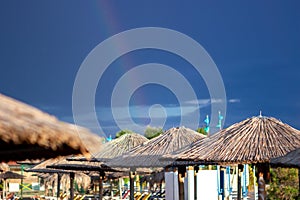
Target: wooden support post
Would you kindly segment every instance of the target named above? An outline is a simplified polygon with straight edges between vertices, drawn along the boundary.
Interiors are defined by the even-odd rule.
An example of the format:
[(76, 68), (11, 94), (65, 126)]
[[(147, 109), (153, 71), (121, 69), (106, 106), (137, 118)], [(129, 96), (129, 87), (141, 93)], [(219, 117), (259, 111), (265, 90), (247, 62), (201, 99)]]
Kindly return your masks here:
[(73, 200), (74, 198), (74, 182), (75, 174), (76, 173), (72, 172), (70, 174), (70, 199)]
[(200, 169), (199, 166), (194, 166), (194, 189), (195, 193), (194, 191), (195, 195), (195, 199), (197, 199), (197, 174)]
[(130, 200), (134, 200), (134, 179), (135, 175), (134, 172), (130, 171), (129, 173), (130, 183)]
[(241, 200), (242, 196), (241, 191), (241, 176), (243, 167), (244, 166), (239, 164), (238, 167), (238, 172), (237, 170), (238, 175), (237, 177), (238, 181), (237, 179), (238, 182), (237, 187), (237, 191), (238, 197), (237, 195), (237, 200)]
[(55, 180), (54, 180), (50, 183), (52, 184), (51, 187), (51, 196), (54, 197), (55, 195), (55, 188), (54, 190), (55, 186)]
[(57, 200), (59, 200), (60, 196), (60, 186), (61, 176), (62, 176), (59, 172), (57, 175)]
[(110, 190), (111, 198), (112, 200), (114, 195), (113, 192), (113, 182), (111, 178), (110, 180)]
[(6, 179), (4, 179), (3, 185), (4, 183), (3, 188), (3, 199), (6, 199), (6, 190), (7, 190), (6, 186), (7, 182), (6, 184)]
[(130, 186), (130, 200), (134, 200), (134, 173), (135, 172), (131, 171), (129, 173), (129, 180), (130, 184), (129, 182)]
[(102, 200), (103, 198), (103, 180), (101, 176), (99, 178), (99, 200)]
[(180, 166), (182, 167), (178, 167), (178, 183), (179, 189), (178, 187), (179, 191), (179, 200), (184, 200), (184, 179), (186, 171), (186, 167), (184, 166)]
[(101, 172), (98, 174), (100, 174), (99, 179), (99, 200), (102, 200), (103, 198), (103, 181), (105, 177), (105, 173), (103, 171), (99, 171)]
[(122, 198), (122, 178), (119, 178), (119, 182), (118, 180), (119, 184), (119, 194), (121, 200)]

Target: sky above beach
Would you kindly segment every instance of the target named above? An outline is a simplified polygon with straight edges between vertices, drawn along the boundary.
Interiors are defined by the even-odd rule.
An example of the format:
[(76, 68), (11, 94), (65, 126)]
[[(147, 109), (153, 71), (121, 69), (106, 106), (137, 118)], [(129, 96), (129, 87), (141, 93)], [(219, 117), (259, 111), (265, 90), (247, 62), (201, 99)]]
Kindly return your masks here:
[[(0, 37), (0, 93), (23, 101), (55, 116), (61, 120), (74, 123), (72, 108), (72, 95), (75, 78), (84, 60), (97, 45), (114, 35), (127, 30), (144, 27), (161, 27), (177, 31), (186, 35), (200, 44), (210, 56), (218, 68), (225, 86), (227, 102), (227, 109), (224, 127), (253, 116), (258, 116), (261, 110), (263, 115), (275, 117), (296, 128), (300, 129), (300, 22), (300, 3), (296, 1), (254, 1), (249, 2), (239, 1), (223, 2), (209, 1), (194, 1), (186, 3), (178, 1), (30, 1), (0, 1), (0, 22), (1, 26)], [(206, 83), (189, 62), (172, 53), (155, 49), (143, 49), (122, 55), (107, 67), (96, 88), (95, 99), (95, 110), (99, 124), (106, 135), (114, 135), (119, 129), (115, 121), (121, 121), (128, 129), (132, 129), (131, 119), (137, 124), (145, 126), (152, 121), (151, 125), (160, 126), (162, 115), (166, 115), (164, 130), (179, 125), (182, 114), (188, 118), (190, 112), (200, 112), (200, 117), (197, 126), (204, 126), (205, 115), (211, 115), (211, 106), (214, 100), (210, 96)], [(112, 115), (111, 100), (114, 87), (124, 74), (138, 66), (147, 63), (160, 63), (172, 67), (185, 77), (195, 91), (197, 99), (185, 99), (185, 112), (180, 112), (182, 106), (171, 89), (157, 84), (149, 84), (139, 87), (131, 96), (128, 104), (131, 120), (126, 118), (126, 108), (122, 106), (115, 108), (117, 115)], [(135, 81), (147, 77), (142, 74), (137, 74), (126, 81), (126, 86), (130, 89)], [(95, 132), (99, 132), (86, 116), (84, 126)], [(177, 78), (164, 74), (157, 74), (172, 82), (176, 83)], [(162, 106), (166, 113), (157, 112)], [(185, 127), (196, 126), (186, 122)], [(186, 88), (181, 88), (180, 92), (184, 94)], [(153, 111), (150, 120), (149, 109)]]

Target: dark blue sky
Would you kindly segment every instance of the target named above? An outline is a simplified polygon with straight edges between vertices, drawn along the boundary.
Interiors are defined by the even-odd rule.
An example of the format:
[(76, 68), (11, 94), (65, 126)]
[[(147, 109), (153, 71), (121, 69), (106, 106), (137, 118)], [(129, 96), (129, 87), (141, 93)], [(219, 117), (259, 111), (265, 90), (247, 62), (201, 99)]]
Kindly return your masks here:
[[(117, 33), (127, 30), (140, 27), (162, 27), (172, 29), (183, 33), (191, 37), (204, 47), (216, 64), (223, 78), (228, 102), (225, 127), (251, 116), (258, 115), (260, 110), (267, 116), (273, 116), (295, 127), (300, 129), (300, 91), (299, 87), (300, 63), (300, 3), (296, 1), (266, 1), (242, 2), (238, 1), (224, 2), (208, 1), (182, 3), (178, 1), (65, 1), (0, 1), (0, 22), (1, 26), (0, 37), (0, 92), (35, 106), (58, 117), (59, 119), (72, 122), (72, 91), (76, 74), (81, 64), (91, 50), (102, 41)], [(112, 64), (99, 84), (96, 96), (96, 104), (99, 117), (99, 122), (107, 134), (114, 134), (118, 129), (112, 119), (112, 115), (106, 110), (114, 84), (124, 73), (136, 65), (152, 62), (162, 63), (172, 66), (178, 70), (190, 80), (193, 87), (201, 92), (197, 93), (198, 98), (204, 100), (210, 98), (206, 87), (201, 77), (197, 76), (188, 63), (173, 55), (162, 51), (146, 50), (131, 53), (120, 58)], [(170, 105), (178, 103), (174, 95), (165, 88), (155, 85), (142, 87), (132, 96), (131, 106), (139, 106), (140, 112), (134, 120), (139, 123), (147, 124), (149, 119), (141, 114), (147, 106), (154, 104)], [(210, 113), (210, 105), (201, 107), (201, 117), (200, 126), (203, 125), (204, 116)], [(170, 116), (165, 127), (177, 126), (179, 118)]]

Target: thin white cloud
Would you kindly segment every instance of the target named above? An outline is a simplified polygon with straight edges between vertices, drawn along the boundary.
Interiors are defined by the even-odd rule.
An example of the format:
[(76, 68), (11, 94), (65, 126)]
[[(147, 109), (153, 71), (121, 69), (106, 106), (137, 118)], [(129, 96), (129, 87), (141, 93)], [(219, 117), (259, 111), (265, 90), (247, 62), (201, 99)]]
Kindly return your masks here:
[(210, 99), (198, 99), (194, 100), (191, 100), (184, 102), (185, 104), (196, 105), (206, 105), (210, 104)]
[(240, 103), (240, 99), (229, 99), (228, 102), (231, 103)]

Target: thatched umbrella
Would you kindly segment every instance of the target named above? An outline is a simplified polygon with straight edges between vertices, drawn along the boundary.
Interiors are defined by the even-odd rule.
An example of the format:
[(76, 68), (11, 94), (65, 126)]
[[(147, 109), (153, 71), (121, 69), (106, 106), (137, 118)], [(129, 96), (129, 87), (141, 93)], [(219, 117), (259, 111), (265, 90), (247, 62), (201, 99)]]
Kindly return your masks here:
[(147, 138), (139, 134), (135, 133), (127, 133), (109, 142), (104, 144), (101, 148), (98, 153), (93, 156), (98, 160), (101, 160), (110, 159), (124, 154), (131, 150), (135, 147), (140, 145), (150, 140), (147, 139)]
[(191, 160), (197, 162), (215, 162), (223, 164), (232, 164), (237, 163), (241, 164), (260, 163), (264, 163), (269, 162), (271, 158), (273, 158), (284, 155), (287, 153), (300, 147), (300, 131), (295, 129), (288, 125), (274, 118), (260, 116), (250, 118), (226, 128), (202, 141), (197, 142), (193, 144), (185, 151), (175, 156), (177, 160)]
[[(72, 157), (68, 158), (66, 162), (60, 162), (48, 167), (59, 169), (80, 170), (94, 171), (98, 171), (100, 174), (100, 191), (99, 189), (100, 200), (102, 196), (102, 182), (104, 178), (105, 174), (104, 172), (119, 171), (123, 171), (126, 169), (112, 168), (108, 167), (104, 162), (117, 156), (119, 156), (127, 152), (133, 148), (149, 140), (143, 136), (139, 134), (133, 133), (129, 133), (121, 136), (120, 137), (102, 145), (98, 150), (99, 152), (95, 154), (93, 158), (88, 163), (88, 159), (76, 156), (77, 157)], [(119, 172), (118, 175), (122, 175)]]
[(47, 168), (59, 169), (64, 170), (70, 170), (86, 172), (95, 171), (99, 172), (110, 171), (117, 171), (100, 162), (81, 161), (76, 161), (62, 160), (58, 162), (51, 165), (48, 165)]
[(58, 155), (83, 154), (87, 154), (88, 150), (82, 142), (79, 136), (86, 135), (92, 135), (89, 131), (81, 127), (62, 122), (51, 116), (33, 107), (13, 99), (0, 94), (0, 161), (21, 160), (29, 159), (48, 158), (54, 157)]
[(286, 155), (275, 158), (272, 158), (270, 161), (271, 166), (274, 167), (279, 167), (294, 168), (298, 168), (298, 179), (299, 185), (298, 190), (299, 196), (300, 194), (300, 148), (299, 148), (295, 150), (290, 152), (287, 154)]
[[(73, 161), (67, 160), (61, 160), (54, 164), (47, 166), (47, 168), (59, 169), (64, 170), (68, 170), (84, 172), (88, 173), (89, 172), (94, 171), (99, 172), (101, 179), (99, 180), (102, 180), (105, 174), (104, 172), (106, 171), (110, 171), (114, 172), (119, 170), (116, 170), (107, 166), (100, 162), (81, 161), (71, 160)], [(70, 179), (71, 195), (70, 195), (72, 200), (73, 198), (74, 193), (73, 189), (74, 173), (70, 173)], [(99, 198), (102, 199), (102, 195), (101, 184), (100, 182), (100, 188), (99, 192), (100, 196)]]
[(249, 118), (226, 128), (202, 141), (194, 143), (186, 150), (176, 155), (171, 156), (172, 159), (176, 159), (177, 164), (181, 162), (190, 161), (197, 163), (206, 163), (233, 164), (266, 163), (272, 158), (284, 155), (287, 153), (300, 147), (300, 131), (299, 131), (284, 123), (274, 118), (261, 116)]
[[(158, 159), (164, 155), (176, 151), (192, 143), (205, 137), (205, 136), (185, 127), (178, 127), (176, 128), (172, 128), (168, 130), (161, 135), (157, 137), (142, 145), (136, 147), (126, 154), (122, 155), (113, 159), (107, 163), (109, 166), (120, 167), (130, 167), (133, 172), (136, 168), (143, 167), (164, 167), (170, 163), (166, 162), (163, 162)], [(130, 199), (133, 199), (133, 193), (130, 193)], [(129, 190), (133, 191), (133, 187)]]
[(300, 168), (300, 148), (299, 148), (295, 150), (290, 152), (287, 154), (286, 155), (275, 158), (272, 158), (270, 161), (271, 166), (287, 167), (291, 167)]
[[(64, 170), (50, 169), (46, 168), (47, 166), (57, 162), (60, 160), (63, 160), (67, 157), (63, 156), (59, 156), (61, 157), (52, 158), (45, 160), (41, 162), (33, 167), (29, 169), (24, 170), (28, 172), (33, 172), (47, 174), (48, 178), (50, 176), (57, 178), (57, 198), (59, 198), (60, 184), (62, 175), (66, 173), (68, 174), (72, 172)], [(52, 176), (52, 174), (57, 174), (57, 176)]]
[(194, 131), (188, 128), (182, 127), (178, 127), (176, 128), (172, 128), (168, 130), (161, 135), (147, 142), (142, 145), (138, 146), (122, 156), (113, 159), (106, 163), (110, 166), (119, 167), (129, 167), (133, 168), (146, 167), (165, 167), (167, 162), (162, 162), (159, 158), (164, 155), (171, 153), (204, 138), (205, 136)]
[(0, 179), (23, 179), (24, 177), (23, 175), (16, 173), (15, 173), (11, 171), (7, 171), (1, 174), (0, 175)]
[(6, 180), (9, 179), (21, 179), (26, 178), (23, 175), (9, 171), (7, 171), (1, 174), (0, 175), (0, 179), (3, 179), (4, 181), (3, 196), (4, 199), (6, 196)]

